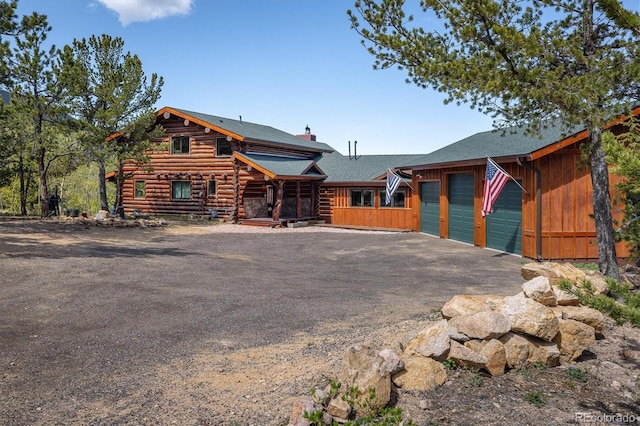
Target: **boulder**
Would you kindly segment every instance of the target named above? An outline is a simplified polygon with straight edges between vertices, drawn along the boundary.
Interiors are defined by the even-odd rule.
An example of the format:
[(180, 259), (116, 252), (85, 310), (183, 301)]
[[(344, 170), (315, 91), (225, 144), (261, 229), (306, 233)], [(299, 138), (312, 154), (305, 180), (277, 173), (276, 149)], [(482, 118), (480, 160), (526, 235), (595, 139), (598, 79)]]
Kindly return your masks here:
[(397, 372), (401, 371), (404, 367), (404, 363), (397, 354), (393, 350), (389, 349), (382, 349), (378, 354), (383, 360), (380, 366), (380, 373), (388, 373), (392, 375)]
[(485, 356), (478, 352), (474, 351), (474, 350), (455, 341), (451, 341), (451, 346), (448, 358), (454, 360), (459, 365), (473, 369), (481, 369), (485, 367), (487, 360)]
[(445, 383), (447, 379), (447, 375), (445, 367), (441, 363), (430, 358), (426, 358), (421, 356), (412, 356), (404, 360), (405, 369), (393, 375), (393, 382), (399, 387), (405, 390), (422, 391), (430, 390)]
[(473, 339), (494, 339), (499, 337), (510, 331), (511, 327), (511, 321), (504, 315), (498, 312), (486, 311), (473, 314), (458, 316), (453, 318), (449, 321), (449, 325), (458, 331)]
[(322, 408), (314, 403), (314, 401), (309, 397), (302, 397), (294, 402), (288, 425), (291, 426), (310, 426), (310, 421), (304, 418), (304, 414), (313, 412), (317, 410), (321, 410)]
[(560, 289), (554, 286), (553, 289), (555, 296), (557, 304), (563, 306), (578, 306), (580, 303), (578, 297), (570, 293)]
[(463, 315), (469, 315), (480, 312), (491, 310), (496, 301), (497, 301), (503, 298), (501, 296), (491, 295), (456, 295), (443, 305), (442, 312), (444, 318), (448, 319)]
[(547, 367), (553, 367), (560, 364), (560, 352), (556, 344), (552, 342), (548, 342), (538, 338), (529, 336), (525, 336), (529, 343), (529, 357), (526, 363), (533, 364), (541, 364)]
[(560, 264), (555, 262), (533, 262), (523, 265), (521, 268), (521, 276), (526, 280), (530, 280), (538, 276), (541, 276), (549, 278), (553, 286), (560, 280), (567, 279), (573, 283), (580, 283), (586, 277), (584, 272), (569, 263)]
[(506, 363), (509, 368), (521, 368), (525, 366), (529, 357), (529, 351), (530, 343), (524, 336), (511, 332), (501, 337), (499, 340), (503, 345), (505, 349)]
[(484, 343), (480, 353), (486, 358), (486, 362), (484, 368), (487, 372), (493, 376), (500, 376), (504, 374), (506, 365), (506, 352), (505, 347), (499, 340), (493, 339)]
[(546, 306), (553, 306), (557, 305), (556, 297), (548, 277), (540, 276), (531, 279), (522, 284), (522, 290), (526, 296)]
[(365, 345), (360, 345), (349, 348), (346, 352), (343, 362), (342, 383), (349, 387), (356, 386), (360, 391), (360, 396), (367, 396), (371, 387), (375, 390), (376, 400), (373, 408), (380, 408), (387, 405), (391, 396), (391, 374), (382, 367), (384, 360), (376, 351)]
[(569, 319), (560, 320), (560, 328), (558, 333), (553, 340), (557, 345), (560, 352), (561, 360), (568, 361), (572, 361), (581, 356), (584, 351), (590, 346), (595, 343), (595, 333), (594, 328), (581, 322)]
[(505, 297), (496, 307), (496, 312), (501, 313), (509, 318), (511, 322), (511, 330), (540, 338), (550, 342), (557, 333), (559, 328), (558, 319), (555, 315), (552, 309), (541, 304), (532, 299), (524, 298), (517, 296)]
[(447, 320), (440, 320), (432, 324), (420, 332), (414, 339), (410, 341), (405, 350), (408, 355), (420, 355), (426, 357), (430, 357), (442, 361), (447, 358), (447, 354), (449, 350), (450, 344), (449, 326)]
[(345, 401), (341, 398), (333, 398), (329, 403), (326, 411), (336, 420), (340, 419), (344, 421), (348, 420), (352, 410), (351, 406)]
[(605, 317), (603, 313), (595, 309), (585, 306), (559, 306), (553, 309), (561, 314), (561, 319), (568, 319), (578, 321), (594, 328), (596, 333), (602, 333), (605, 321)]
[(585, 274), (585, 278), (589, 281), (595, 289), (593, 294), (603, 294), (605, 295), (609, 293), (609, 289), (605, 277), (601, 272), (597, 271), (587, 271)]

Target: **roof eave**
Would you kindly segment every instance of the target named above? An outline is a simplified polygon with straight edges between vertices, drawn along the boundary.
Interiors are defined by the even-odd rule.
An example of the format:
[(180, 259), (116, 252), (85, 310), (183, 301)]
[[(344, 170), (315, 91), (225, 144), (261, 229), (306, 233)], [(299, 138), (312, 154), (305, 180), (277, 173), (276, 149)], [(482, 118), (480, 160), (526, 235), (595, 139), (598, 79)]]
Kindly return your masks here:
[(214, 125), (185, 113), (170, 107), (164, 107), (158, 111), (157, 115), (158, 117), (163, 116), (167, 113), (183, 118), (200, 125), (206, 128), (213, 130), (226, 136), (230, 136), (230, 137), (239, 141), (243, 141), (245, 140), (244, 136), (230, 131), (219, 126)]

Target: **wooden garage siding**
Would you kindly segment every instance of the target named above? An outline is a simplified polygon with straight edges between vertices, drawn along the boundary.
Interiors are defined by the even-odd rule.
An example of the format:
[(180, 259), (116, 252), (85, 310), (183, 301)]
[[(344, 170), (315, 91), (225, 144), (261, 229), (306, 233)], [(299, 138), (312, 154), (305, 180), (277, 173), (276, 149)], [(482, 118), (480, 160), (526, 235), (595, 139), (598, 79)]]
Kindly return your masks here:
[[(597, 261), (597, 252), (595, 224), (592, 218), (592, 189), (589, 168), (582, 163), (577, 144), (536, 160), (533, 165), (539, 168), (542, 174), (542, 257), (546, 260), (568, 260)], [(446, 182), (446, 175), (452, 173), (475, 173), (475, 188), (474, 215), (475, 229), (474, 244), (481, 247), (486, 247), (486, 224), (481, 215), (482, 196), (486, 164), (414, 171), (413, 187), (419, 187), (420, 182), (432, 180), (440, 180), (440, 236), (448, 239), (448, 206)], [(500, 164), (503, 168), (522, 183), (528, 194), (523, 194), (522, 225), (522, 256), (529, 258), (536, 259), (536, 177), (534, 171), (519, 166), (515, 163)], [(420, 228), (419, 215), (419, 198), (413, 204), (414, 213), (417, 218), (412, 229), (419, 232)], [(618, 257), (623, 260), (630, 252), (624, 243), (618, 243), (617, 248)], [(614, 220), (621, 220), (622, 212), (614, 206)], [(612, 195), (614, 190), (613, 185), (618, 179), (611, 175)]]
[[(385, 187), (352, 186), (354, 187), (322, 187), (320, 194), (320, 214), (322, 219), (334, 225), (355, 226), (362, 226), (378, 228), (403, 229), (412, 229), (413, 225), (412, 196), (411, 190), (407, 187), (401, 187), (406, 191), (405, 208), (378, 207), (379, 199), (379, 191)], [(375, 198), (375, 207), (351, 207), (351, 201), (350, 192), (351, 188), (373, 189), (376, 193)]]

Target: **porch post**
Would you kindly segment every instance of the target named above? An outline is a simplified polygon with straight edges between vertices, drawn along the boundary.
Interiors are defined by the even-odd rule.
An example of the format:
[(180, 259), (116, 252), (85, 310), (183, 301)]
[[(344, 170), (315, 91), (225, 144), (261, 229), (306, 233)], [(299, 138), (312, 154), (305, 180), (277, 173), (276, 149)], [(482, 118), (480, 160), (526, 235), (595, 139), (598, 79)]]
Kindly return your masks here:
[(300, 181), (296, 181), (296, 217), (300, 218), (301, 216), (302, 218), (302, 208), (301, 189), (301, 185)]
[(276, 199), (272, 218), (275, 221), (279, 221), (282, 208), (283, 200), (283, 187), (284, 181), (275, 181), (276, 193)]

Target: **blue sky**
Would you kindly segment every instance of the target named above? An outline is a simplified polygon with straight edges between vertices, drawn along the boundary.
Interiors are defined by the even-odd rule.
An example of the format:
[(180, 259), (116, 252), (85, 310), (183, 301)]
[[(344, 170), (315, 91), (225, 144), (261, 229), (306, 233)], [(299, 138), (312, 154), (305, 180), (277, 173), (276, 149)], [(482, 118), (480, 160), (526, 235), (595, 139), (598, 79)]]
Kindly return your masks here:
[(358, 140), (358, 154), (402, 154), (427, 153), (478, 132), (492, 129), (492, 120), (467, 106), (444, 105), (442, 94), (405, 83), (405, 74), (397, 70), (373, 71), (373, 57), (361, 46), (358, 34), (352, 30), (346, 12), (354, 2), (347, 0), (19, 0), (19, 16), (36, 11), (47, 15), (52, 28), (48, 39), (59, 48), (74, 40), (104, 34), (120, 37), (125, 41), (125, 49), (140, 56), (146, 75), (156, 73), (164, 78), (162, 96), (156, 107), (169, 106), (258, 123), (272, 126), (293, 134), (303, 133), (307, 124), (320, 140), (346, 155), (349, 141)]

